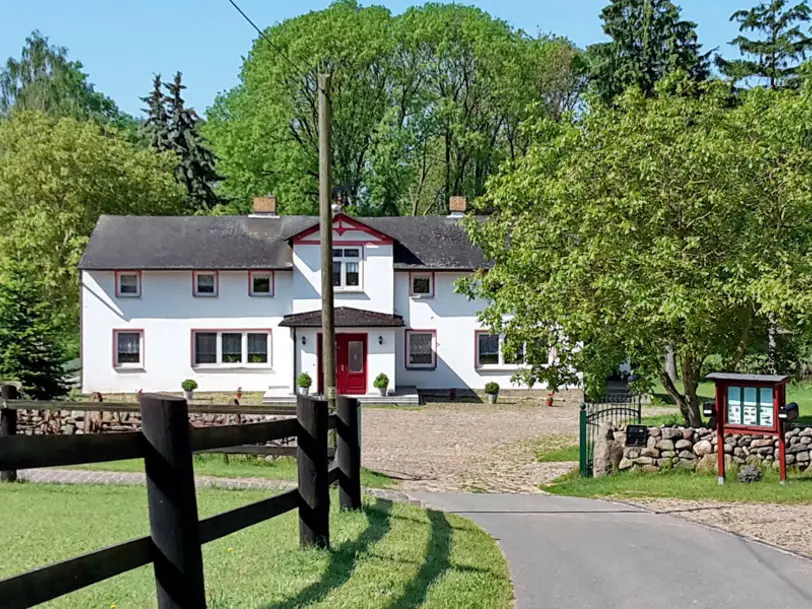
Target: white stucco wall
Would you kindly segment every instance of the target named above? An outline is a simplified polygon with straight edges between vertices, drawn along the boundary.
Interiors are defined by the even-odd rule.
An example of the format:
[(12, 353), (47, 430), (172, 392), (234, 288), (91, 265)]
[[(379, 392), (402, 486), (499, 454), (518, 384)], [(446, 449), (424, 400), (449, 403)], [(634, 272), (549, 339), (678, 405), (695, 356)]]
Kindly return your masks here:
[[(477, 319), (477, 313), (485, 308), (486, 302), (479, 300), (472, 300), (454, 292), (453, 282), (460, 277), (461, 273), (437, 272), (434, 276), (434, 296), (430, 298), (414, 298), (409, 296), (409, 272), (395, 272), (395, 313), (403, 316), (407, 329), (436, 330), (437, 369), (408, 369), (406, 365), (405, 344), (405, 331), (401, 330), (396, 333), (396, 352), (398, 383), (407, 386), (415, 386), (419, 389), (444, 389), (455, 388), (484, 389), (485, 384), (492, 381), (497, 382), (502, 389), (523, 387), (512, 382), (511, 377), (518, 367), (509, 365), (498, 369), (477, 369), (475, 365), (475, 331), (482, 328)], [(538, 383), (535, 388), (543, 388)]]
[[(271, 387), (292, 387), (292, 346), (289, 329), (277, 327), (283, 315), (289, 312), (291, 287), (291, 272), (276, 272), (274, 297), (248, 297), (248, 272), (219, 271), (219, 293), (217, 297), (192, 297), (192, 271), (143, 271), (140, 298), (116, 298), (115, 273), (111, 271), (83, 271), (81, 275), (82, 287), (82, 390), (88, 392), (179, 391), (181, 382), (187, 378), (196, 379), (200, 391), (234, 391), (239, 387), (246, 391), (263, 391)], [(193, 368), (191, 362), (191, 332), (197, 330), (248, 329), (271, 330), (271, 367), (267, 369), (213, 369)], [(113, 365), (113, 330), (144, 330), (144, 370), (115, 369)]]

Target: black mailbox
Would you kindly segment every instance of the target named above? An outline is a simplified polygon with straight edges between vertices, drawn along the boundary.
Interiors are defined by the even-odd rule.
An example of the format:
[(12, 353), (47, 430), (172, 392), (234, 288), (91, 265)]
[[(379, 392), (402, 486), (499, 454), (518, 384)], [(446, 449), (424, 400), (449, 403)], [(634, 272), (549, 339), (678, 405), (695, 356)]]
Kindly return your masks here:
[(799, 408), (797, 403), (792, 402), (779, 408), (779, 419), (783, 421), (790, 422), (798, 418), (799, 414)]
[(714, 401), (710, 401), (712, 402), (707, 402), (703, 403), (703, 415), (708, 418), (716, 416), (716, 405)]
[(645, 447), (647, 440), (647, 427), (643, 425), (628, 425), (626, 429), (626, 447)]

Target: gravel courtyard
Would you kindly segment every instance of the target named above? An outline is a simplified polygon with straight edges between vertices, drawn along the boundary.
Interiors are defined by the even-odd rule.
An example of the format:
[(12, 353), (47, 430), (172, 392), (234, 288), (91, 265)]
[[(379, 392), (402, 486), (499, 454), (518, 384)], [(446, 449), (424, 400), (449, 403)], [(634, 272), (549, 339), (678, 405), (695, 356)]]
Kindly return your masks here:
[(573, 464), (537, 463), (533, 451), (536, 438), (547, 436), (571, 436), (574, 444), (577, 440), (579, 395), (564, 394), (556, 397), (554, 408), (545, 407), (542, 397), (533, 398), (500, 396), (500, 403), (493, 406), (475, 403), (432, 403), (420, 408), (365, 408), (362, 415), (363, 433), (363, 466), (402, 479), (402, 488), (438, 491), (538, 492), (538, 485), (569, 470)]

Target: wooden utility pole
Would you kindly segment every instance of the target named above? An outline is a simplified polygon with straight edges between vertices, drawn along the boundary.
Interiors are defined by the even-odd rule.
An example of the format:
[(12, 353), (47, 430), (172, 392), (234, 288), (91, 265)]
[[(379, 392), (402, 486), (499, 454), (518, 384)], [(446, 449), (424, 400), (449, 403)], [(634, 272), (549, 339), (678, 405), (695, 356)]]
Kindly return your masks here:
[(330, 98), (331, 74), (318, 74), (319, 123), (319, 193), (320, 215), (321, 269), (322, 316), (322, 360), (325, 395), (330, 411), (334, 410), (336, 394), (336, 348), (334, 318), (334, 303), (332, 249), (332, 191), (331, 168), (331, 102)]

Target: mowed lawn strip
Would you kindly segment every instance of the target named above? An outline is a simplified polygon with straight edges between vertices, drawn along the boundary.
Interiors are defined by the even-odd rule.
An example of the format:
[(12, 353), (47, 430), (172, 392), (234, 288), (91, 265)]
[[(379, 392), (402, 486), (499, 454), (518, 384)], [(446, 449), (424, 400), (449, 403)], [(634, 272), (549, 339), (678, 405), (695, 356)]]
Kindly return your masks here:
[[(194, 456), (195, 475), (228, 478), (260, 478), (270, 480), (294, 481), (298, 479), (296, 459), (284, 457), (268, 461), (254, 456), (236, 455), (199, 454)], [(102, 463), (79, 465), (69, 468), (76, 469), (98, 471), (131, 472), (144, 473), (143, 459), (128, 460)], [(380, 473), (361, 468), (361, 486), (372, 488), (392, 488), (398, 485), (398, 481)]]
[(621, 473), (599, 478), (581, 478), (578, 472), (569, 473), (540, 488), (552, 494), (596, 498), (638, 499), (643, 498), (669, 498), (705, 501), (797, 504), (812, 503), (812, 474), (790, 471), (786, 485), (780, 485), (777, 472), (772, 469), (765, 469), (763, 478), (759, 483), (739, 483), (735, 473), (728, 473), (725, 484), (720, 486), (714, 474), (699, 474), (683, 470), (674, 470), (657, 473)]
[[(334, 494), (331, 521), (332, 550), (298, 550), (298, 518), (295, 511), (205, 545), (203, 551), (209, 609), (355, 608), (360, 609), (506, 609), (511, 606), (512, 590), (505, 561), (492, 538), (466, 518), (366, 497), (364, 511), (341, 514)], [(89, 486), (10, 484), (0, 488), (0, 507), (5, 515), (14, 514), (13, 534), (6, 537), (0, 559), (0, 578), (147, 534), (148, 528), (146, 490), (139, 486)], [(152, 566), (146, 566), (41, 605), (50, 609), (89, 608), (148, 609), (156, 606)], [(200, 489), (197, 496), (201, 519), (270, 496), (267, 491)]]

